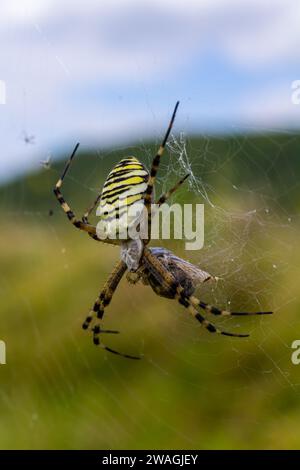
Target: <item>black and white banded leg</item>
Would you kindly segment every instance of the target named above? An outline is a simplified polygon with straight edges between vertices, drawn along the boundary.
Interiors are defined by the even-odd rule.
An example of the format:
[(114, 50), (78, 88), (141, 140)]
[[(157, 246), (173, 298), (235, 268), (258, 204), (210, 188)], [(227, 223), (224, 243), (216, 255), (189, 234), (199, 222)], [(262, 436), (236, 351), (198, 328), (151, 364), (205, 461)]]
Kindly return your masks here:
[(92, 327), (93, 335), (93, 341), (95, 345), (99, 346), (107, 351), (117, 355), (132, 359), (140, 359), (140, 357), (124, 354), (105, 345), (100, 340), (100, 334), (105, 333), (117, 334), (119, 332), (115, 330), (110, 330), (102, 329), (101, 322), (103, 319), (105, 309), (110, 303), (114, 293), (118, 286), (124, 274), (127, 270), (127, 265), (123, 261), (119, 261), (110, 275), (101, 292), (97, 298), (91, 311), (90, 311), (83, 324), (83, 329), (89, 329), (94, 319), (96, 324)]

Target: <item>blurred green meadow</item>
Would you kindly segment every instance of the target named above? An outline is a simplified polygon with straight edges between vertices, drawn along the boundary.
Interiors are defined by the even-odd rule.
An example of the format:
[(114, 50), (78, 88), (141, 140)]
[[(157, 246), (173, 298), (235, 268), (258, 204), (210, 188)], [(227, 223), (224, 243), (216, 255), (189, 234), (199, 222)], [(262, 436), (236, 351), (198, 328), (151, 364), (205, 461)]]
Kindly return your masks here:
[[(56, 203), (52, 190), (68, 155), (49, 169), (39, 168), (34, 172), (0, 188), (1, 226), (0, 236), (1, 302), (0, 339), (6, 341), (7, 365), (0, 365), (0, 448), (5, 449), (250, 449), (300, 448), (300, 367), (291, 363), (291, 343), (300, 337), (300, 307), (299, 284), (300, 272), (299, 227), (300, 190), (299, 183), (299, 135), (286, 134), (227, 138), (193, 138), (186, 143), (186, 150), (193, 174), (188, 183), (172, 199), (177, 202), (205, 203), (205, 247), (200, 252), (184, 251), (184, 241), (159, 241), (151, 245), (161, 244), (220, 278), (218, 282), (198, 288), (197, 295), (207, 302), (237, 310), (274, 309), (274, 316), (212, 320), (227, 330), (252, 333), (247, 339), (214, 336), (201, 328), (178, 303), (156, 296), (149, 286), (129, 285), (124, 277), (105, 315), (104, 326), (121, 331), (120, 335), (102, 335), (105, 343), (124, 352), (143, 355), (142, 361), (130, 361), (105, 352), (93, 345), (91, 336), (80, 327), (119, 255), (119, 250), (96, 242), (72, 227)], [(111, 167), (126, 155), (134, 154), (149, 166), (155, 147), (152, 142), (139, 146), (102, 153), (80, 151), (63, 188), (63, 194), (77, 215), (81, 215), (94, 198)], [(157, 194), (170, 186), (187, 171), (184, 156), (172, 150), (164, 155)]]

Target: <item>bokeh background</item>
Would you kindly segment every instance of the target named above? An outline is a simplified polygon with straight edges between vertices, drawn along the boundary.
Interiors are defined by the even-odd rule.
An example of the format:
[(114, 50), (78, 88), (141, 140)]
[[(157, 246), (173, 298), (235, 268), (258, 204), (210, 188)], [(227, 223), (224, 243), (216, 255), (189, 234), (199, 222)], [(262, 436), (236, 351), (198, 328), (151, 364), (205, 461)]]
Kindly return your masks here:
[[(0, 447), (4, 449), (164, 449), (300, 448), (300, 367), (291, 362), (293, 340), (300, 339), (299, 169), (299, 131), (300, 107), (293, 83), (299, 78), (300, 6), (298, 1), (215, 0), (187, 1), (72, 1), (2, 0), (0, 20), (0, 77), (1, 83), (0, 128), (1, 143), (0, 176), (1, 229), (0, 234), (0, 284), (1, 294), (0, 339), (6, 342), (7, 364), (0, 366)], [(172, 137), (162, 163), (157, 192), (163, 191), (189, 170), (191, 179), (172, 199), (177, 202), (205, 203), (205, 247), (199, 252), (185, 252), (183, 241), (163, 241), (159, 243), (220, 278), (218, 282), (198, 288), (198, 296), (216, 305), (241, 310), (274, 309), (273, 317), (230, 319), (216, 322), (228, 330), (252, 333), (249, 339), (215, 337), (204, 330), (175, 302), (155, 296), (149, 287), (129, 285), (124, 278), (106, 314), (105, 326), (122, 331), (118, 336), (106, 336), (106, 343), (125, 352), (143, 354), (143, 360), (135, 362), (116, 357), (94, 347), (91, 337), (80, 326), (119, 254), (118, 249), (100, 244), (73, 229), (56, 203), (52, 189), (76, 141), (82, 145), (64, 187), (65, 197), (80, 216), (100, 189), (110, 168), (122, 157), (133, 154), (149, 166), (177, 98), (181, 102)]]

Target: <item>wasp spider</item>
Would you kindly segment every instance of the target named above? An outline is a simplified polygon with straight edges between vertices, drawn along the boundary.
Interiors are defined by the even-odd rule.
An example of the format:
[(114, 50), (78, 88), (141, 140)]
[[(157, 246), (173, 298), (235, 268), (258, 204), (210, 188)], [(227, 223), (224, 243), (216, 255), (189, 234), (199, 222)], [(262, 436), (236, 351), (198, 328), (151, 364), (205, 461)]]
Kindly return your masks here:
[[(193, 265), (177, 257), (168, 250), (161, 248), (149, 248), (150, 234), (146, 240), (137, 240), (103, 239), (97, 235), (96, 227), (90, 224), (88, 218), (98, 203), (98, 214), (106, 227), (113, 228), (116, 223), (120, 225), (128, 206), (137, 202), (142, 202), (148, 213), (149, 234), (151, 223), (151, 206), (153, 199), (153, 190), (157, 172), (166, 143), (172, 128), (179, 102), (177, 102), (166, 133), (156, 155), (153, 160), (150, 172), (134, 157), (129, 157), (120, 161), (109, 174), (101, 192), (82, 218), (78, 219), (68, 204), (64, 199), (61, 190), (62, 184), (79, 145), (78, 142), (63, 172), (54, 189), (55, 196), (69, 220), (75, 227), (86, 232), (95, 240), (110, 244), (121, 245), (121, 258), (116, 265), (95, 302), (89, 314), (83, 324), (83, 329), (90, 329), (93, 333), (93, 343), (110, 352), (130, 359), (139, 359), (139, 357), (121, 353), (104, 345), (100, 339), (100, 333), (118, 333), (117, 331), (102, 329), (102, 322), (105, 309), (110, 303), (114, 293), (127, 270), (127, 280), (133, 284), (140, 280), (151, 286), (155, 293), (164, 297), (177, 300), (204, 327), (210, 332), (233, 337), (248, 337), (248, 334), (231, 333), (218, 328), (200, 313), (200, 309), (217, 316), (269, 314), (273, 312), (230, 312), (226, 310), (221, 310), (202, 301), (193, 295), (197, 283), (207, 281), (211, 276)], [(186, 175), (171, 189), (160, 197), (157, 202), (158, 206), (164, 203), (190, 175)]]

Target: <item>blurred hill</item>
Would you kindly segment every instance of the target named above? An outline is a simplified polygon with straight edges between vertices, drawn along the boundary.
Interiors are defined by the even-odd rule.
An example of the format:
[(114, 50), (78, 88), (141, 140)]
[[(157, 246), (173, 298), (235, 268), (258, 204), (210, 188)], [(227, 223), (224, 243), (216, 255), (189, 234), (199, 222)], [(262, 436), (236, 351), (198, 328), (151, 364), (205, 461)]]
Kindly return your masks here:
[[(203, 180), (203, 184), (208, 188), (221, 186), (223, 192), (228, 193), (232, 192), (232, 185), (238, 188), (246, 190), (261, 190), (267, 198), (276, 199), (276, 204), (282, 205), (291, 212), (299, 209), (299, 188), (300, 160), (299, 156), (300, 140), (300, 134), (263, 135), (261, 136), (244, 136), (217, 138), (194, 138), (186, 141), (186, 149), (193, 173)], [(85, 207), (101, 187), (112, 166), (121, 159), (129, 155), (133, 155), (140, 159), (149, 168), (158, 145), (144, 142), (143, 147), (130, 147), (114, 151), (84, 153), (79, 150), (67, 179), (64, 189), (75, 203)], [(52, 189), (68, 157), (66, 153), (60, 162), (55, 161), (48, 171), (39, 166), (35, 173), (27, 175), (0, 188), (0, 206), (3, 211), (28, 210), (44, 211), (51, 207), (56, 207), (56, 203), (53, 197)], [(163, 157), (158, 181), (163, 181), (167, 175), (171, 182), (176, 180), (174, 172), (170, 174), (170, 168), (168, 164), (170, 157), (176, 169), (180, 169), (175, 157), (172, 153)], [(183, 167), (180, 173), (185, 173)]]

